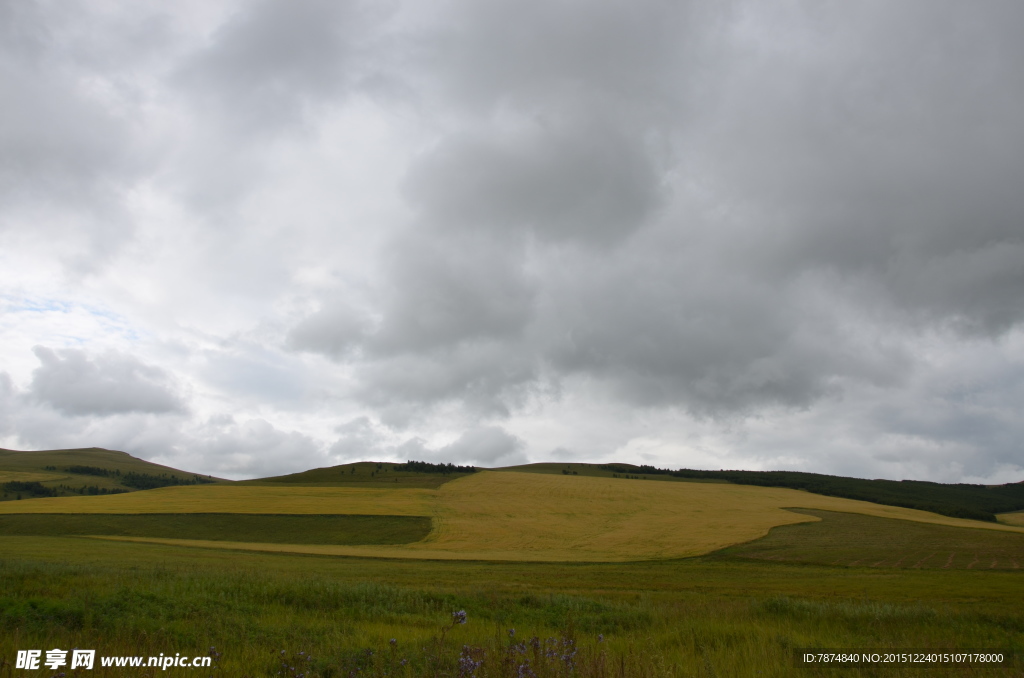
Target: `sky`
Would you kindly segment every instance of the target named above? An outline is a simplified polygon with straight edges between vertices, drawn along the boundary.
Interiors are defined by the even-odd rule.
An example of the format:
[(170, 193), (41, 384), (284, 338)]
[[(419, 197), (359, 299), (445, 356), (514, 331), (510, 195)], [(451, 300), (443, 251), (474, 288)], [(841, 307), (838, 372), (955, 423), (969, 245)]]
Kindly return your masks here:
[(221, 0), (56, 2), (0, 0), (0, 447), (25, 450), (99, 446), (187, 470), (229, 478), (261, 477), (362, 460), (431, 460), (491, 467), (543, 461), (649, 464), (669, 468), (794, 470), (872, 478), (998, 483), (1024, 481), (1024, 137), (1024, 4), (1010, 0), (954, 1), (558, 0)]

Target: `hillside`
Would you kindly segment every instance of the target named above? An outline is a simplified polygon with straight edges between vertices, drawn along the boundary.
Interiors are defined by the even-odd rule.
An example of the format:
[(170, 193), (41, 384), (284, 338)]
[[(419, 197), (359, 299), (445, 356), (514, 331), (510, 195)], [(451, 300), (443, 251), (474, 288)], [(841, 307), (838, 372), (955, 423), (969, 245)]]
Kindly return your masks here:
[[(998, 515), (1024, 510), (1024, 482), (995, 486), (963, 484), (947, 484), (909, 480), (874, 480), (788, 471), (710, 471), (683, 469), (675, 470), (627, 464), (539, 463), (488, 469), (492, 471), (634, 480), (651, 480), (691, 483), (723, 483), (795, 489), (822, 495), (932, 512), (950, 517), (995, 522)], [(178, 485), (230, 482), (140, 460), (123, 452), (96, 448), (86, 448), (30, 452), (0, 449), (0, 501), (47, 497), (113, 494)], [(367, 461), (309, 470), (303, 472), (233, 483), (250, 486), (303, 487), (354, 487), (398, 489), (436, 489), (449, 482), (477, 472), (473, 467), (421, 462), (396, 463)]]
[(209, 476), (204, 476), (138, 459), (124, 452), (97, 448), (81, 448), (40, 451), (21, 451), (0, 449), (0, 501), (48, 497), (115, 494), (171, 486), (228, 482)]
[(357, 462), (273, 477), (238, 482), (242, 485), (287, 485), (295, 487), (381, 487), (397, 489), (402, 488), (421, 488), (434, 489), (450, 481), (473, 473), (472, 467), (465, 467), (417, 462), (398, 464), (391, 462)]
[(683, 469), (675, 470), (619, 463), (610, 464), (544, 463), (493, 469), (499, 471), (563, 474), (647, 480), (698, 482), (724, 482), (736, 484), (796, 489), (818, 494), (932, 512), (951, 517), (996, 522), (996, 515), (1024, 510), (1024, 482), (994, 486), (965, 484), (948, 484), (911, 480), (898, 481), (878, 479), (874, 480), (809, 473), (780, 471), (710, 471)]
[[(317, 487), (282, 483), (261, 485), (219, 484), (164, 488), (118, 496), (46, 498), (0, 504), (0, 533), (53, 535), (57, 529), (69, 534), (104, 535), (104, 539), (144, 541), (208, 548), (426, 560), (451, 560), (603, 562), (693, 557), (764, 537), (774, 527), (819, 520), (791, 509), (798, 508), (869, 516), (906, 522), (979, 530), (993, 535), (957, 541), (960, 545), (984, 542), (1003, 555), (997, 558), (1002, 567), (1021, 561), (1024, 551), (1006, 541), (1024, 535), (1024, 529), (779, 488), (745, 486), (729, 483), (651, 482), (562, 474), (477, 471), (463, 476), (434, 489), (402, 487), (397, 483), (360, 487)], [(338, 538), (312, 538), (329, 525)], [(183, 538), (182, 526), (196, 523), (196, 530)], [(392, 534), (387, 540), (369, 538), (378, 532)], [(30, 514), (49, 514), (49, 519), (32, 518)]]

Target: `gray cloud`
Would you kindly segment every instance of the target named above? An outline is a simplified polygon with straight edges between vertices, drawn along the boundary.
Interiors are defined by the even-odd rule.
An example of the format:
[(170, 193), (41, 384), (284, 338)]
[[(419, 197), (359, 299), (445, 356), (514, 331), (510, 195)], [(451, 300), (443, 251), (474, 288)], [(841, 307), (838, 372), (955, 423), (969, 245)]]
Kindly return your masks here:
[(592, 115), (564, 120), (526, 122), (526, 129), (501, 130), (491, 127), (479, 135), (449, 138), (412, 168), (407, 191), (411, 201), (438, 230), (459, 229), (472, 233), (484, 230), (525, 230), (542, 239), (560, 240), (569, 239), (599, 243), (620, 238), (643, 226), (661, 200), (659, 177), (641, 139), (627, 137), (627, 131), (592, 119)]
[(437, 450), (434, 456), (442, 459), (488, 466), (505, 466), (526, 463), (527, 459), (522, 452), (524, 445), (523, 441), (498, 426), (483, 426), (465, 431), (456, 441)]
[[(389, 252), (380, 327), (359, 337), (340, 319), (334, 332), (324, 313), (307, 320), (325, 339), (304, 346), (338, 356), (329, 346), (363, 347), (357, 365), (361, 399), (404, 422), (415, 407), (457, 400), (483, 413), (510, 413), (528, 389), (551, 387), (568, 375), (588, 374), (631, 405), (685, 408), (697, 416), (743, 417), (770, 406), (805, 408), (856, 382), (897, 389), (922, 365), (911, 347), (915, 334), (948, 327), (996, 336), (1024, 319), (1018, 200), (1001, 187), (1019, 174), (1014, 155), (987, 156), (994, 122), (1012, 146), (1022, 138), (1005, 105), (991, 112), (942, 76), (949, 44), (981, 44), (989, 29), (1000, 42), (1013, 37), (989, 24), (912, 26), (914, 13), (889, 14), (877, 7), (851, 15), (835, 4), (805, 16), (744, 5), (717, 12), (697, 4), (677, 9), (597, 6), (580, 21), (538, 21), (540, 16), (580, 10), (570, 2), (521, 11), (504, 4), (469, 9), (439, 34), (427, 83), (458, 94), (451, 103), (463, 123), (411, 166), (404, 192), (419, 219), (415, 233), (403, 233)], [(954, 66), (968, 89), (983, 70), (988, 83), (1014, 78), (1014, 63), (981, 46), (969, 48), (972, 64)], [(678, 26), (698, 36), (681, 47)], [(771, 37), (779, 26), (794, 33), (783, 40)], [(908, 29), (912, 46), (902, 44), (901, 25)], [(927, 59), (903, 57), (918, 47)], [(585, 109), (608, 102), (598, 116)]]
[(453, 242), (442, 238), (425, 238), (415, 233), (397, 243), (388, 262), (390, 287), (382, 305), (383, 317), (379, 329), (367, 343), (375, 355), (417, 351), (427, 351), (456, 344), (517, 335), (521, 332), (531, 316), (535, 290), (515, 255), (516, 245), (500, 240), (496, 242), (477, 233), (469, 233)]
[(229, 416), (220, 416), (211, 418), (193, 433), (194, 439), (182, 441), (191, 444), (189, 449), (174, 456), (191, 462), (192, 467), (201, 467), (216, 475), (234, 478), (268, 477), (273, 475), (323, 466), (327, 460), (318, 442), (307, 435), (294, 431), (281, 430), (263, 419), (249, 419), (238, 423)]
[[(301, 464), (368, 456), (441, 455), (487, 463), (565, 450), (628, 454), (647, 464), (723, 463), (948, 478), (1015, 473), (1024, 463), (1012, 442), (1020, 432), (1002, 403), (1017, 401), (1024, 378), (1016, 358), (1024, 325), (1024, 123), (1024, 44), (1016, 36), (1024, 10), (1012, 3), (820, 3), (528, 1), (364, 4), (305, 1), (297, 3), (143, 5), (55, 12), (42, 5), (2, 5), (0, 79), (12, 101), (0, 114), (1, 298), (18, 298), (27, 287), (63, 303), (108, 305), (128, 327), (113, 343), (98, 319), (13, 303), (0, 323), (11, 437), (35, 441), (84, 436), (139, 445), (170, 458), (192, 446), (206, 451), (195, 462), (263, 473), (288, 454)], [(57, 337), (74, 351), (30, 350)], [(217, 419), (229, 401), (238, 424)]]
[(360, 344), (369, 331), (369, 320), (365, 314), (338, 300), (332, 302), (301, 321), (290, 330), (286, 340), (289, 347), (293, 349), (321, 353), (336, 359), (347, 358), (354, 348)]
[(380, 435), (366, 416), (356, 418), (337, 427), (338, 438), (330, 448), (329, 453), (333, 458), (346, 461), (364, 460), (377, 460), (376, 455), (383, 451), (384, 445)]
[(361, 364), (356, 372), (358, 384), (353, 393), (362, 401), (379, 410), (386, 421), (400, 427), (419, 417), (429, 416), (434, 406), (447, 402), (457, 402), (475, 416), (507, 416), (512, 408), (524, 398), (524, 392), (539, 375), (533, 356), (514, 353), (515, 348), (501, 342), (475, 342), (449, 350), (401, 355)]
[[(135, 233), (122, 198), (136, 176), (150, 166), (150, 158), (138, 148), (124, 112), (111, 103), (122, 96), (110, 74), (90, 73), (88, 41), (70, 28), (76, 20), (90, 21), (81, 8), (53, 10), (39, 4), (4, 3), (0, 16), (4, 38), (0, 42), (0, 87), (4, 92), (4, 104), (0, 109), (0, 199), (5, 204), (0, 216), (0, 231), (44, 246), (48, 255), (61, 257), (72, 275), (95, 271), (119, 251)], [(32, 224), (31, 230), (21, 227), (26, 221)]]
[(158, 367), (147, 365), (130, 356), (112, 352), (93, 357), (80, 350), (70, 349), (56, 351), (37, 345), (33, 350), (41, 365), (34, 371), (30, 391), (35, 398), (70, 416), (96, 415), (101, 416), (132, 412), (145, 413), (176, 413), (185, 411), (185, 404), (177, 394), (168, 374)]
[(15, 411), (15, 389), (10, 375), (5, 372), (0, 372), (0, 436), (5, 436), (12, 430), (14, 421)]
[(492, 425), (479, 426), (467, 429), (454, 442), (437, 447), (431, 447), (422, 439), (415, 436), (397, 444), (388, 441), (367, 417), (360, 417), (338, 427), (339, 438), (330, 448), (329, 453), (336, 463), (355, 460), (389, 460), (396, 461), (421, 460), (495, 467), (525, 463), (527, 458), (523, 452), (525, 445), (524, 441), (500, 427)]
[(424, 61), (446, 101), (455, 102), (477, 112), (507, 105), (544, 108), (574, 100), (624, 111), (673, 114), (698, 84), (703, 48), (719, 39), (723, 20), (729, 16), (731, 3), (641, 1), (627, 4), (616, 2), (583, 3), (574, 1), (517, 3), (505, 1), (483, 5), (472, 2), (457, 2), (435, 32), (426, 32)]
[[(737, 264), (761, 267), (770, 280), (797, 270), (829, 269), (853, 281), (868, 280), (877, 285), (873, 305), (889, 304), (925, 324), (956, 321), (985, 335), (999, 335), (1024, 317), (1020, 294), (1024, 271), (1013, 263), (1021, 245), (1024, 203), (1015, 192), (1013, 177), (1020, 174), (1024, 132), (1012, 112), (1024, 94), (1018, 66), (1024, 58), (1019, 43), (1004, 27), (1020, 11), (1003, 4), (980, 16), (952, 6), (949, 13), (926, 21), (909, 6), (894, 12), (873, 5), (852, 14), (834, 3), (813, 14), (793, 17), (767, 8), (761, 16), (768, 32), (780, 24), (799, 30), (796, 44), (823, 57), (811, 60), (792, 45), (767, 41), (736, 46), (747, 67), (726, 73), (718, 104), (707, 112), (716, 119), (694, 149), (713, 191), (739, 197), (737, 227), (728, 229), (738, 246), (729, 258)], [(756, 106), (735, 106), (737, 100), (756, 101)]]
[(358, 3), (353, 1), (302, 0), (284, 5), (268, 1), (244, 5), (220, 27), (205, 48), (191, 57), (175, 76), (181, 88), (217, 115), (231, 132), (259, 133), (303, 120), (309, 107), (343, 93), (352, 85), (358, 74), (358, 50), (372, 24), (367, 24)]

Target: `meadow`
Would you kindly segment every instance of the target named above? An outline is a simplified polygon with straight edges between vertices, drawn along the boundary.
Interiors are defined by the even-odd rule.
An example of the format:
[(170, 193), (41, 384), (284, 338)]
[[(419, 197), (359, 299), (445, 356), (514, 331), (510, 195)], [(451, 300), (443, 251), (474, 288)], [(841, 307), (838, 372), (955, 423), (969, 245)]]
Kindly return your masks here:
[(146, 540), (183, 546), (328, 555), (460, 560), (493, 560), (602, 562), (697, 556), (765, 536), (772, 527), (819, 520), (817, 516), (786, 510), (793, 507), (854, 513), (930, 524), (1023, 534), (1022, 527), (960, 519), (920, 511), (819, 495), (789, 489), (713, 483), (660, 482), (566, 475), (485, 471), (453, 479), (434, 489), (417, 488), (254, 485), (205, 485), (170, 487), (143, 492), (97, 497), (46, 498), (0, 504), (0, 513), (155, 513), (326, 514), (430, 517), (433, 527), (428, 537), (409, 543), (395, 545), (309, 542), (267, 543), (237, 539), (225, 541), (205, 538), (199, 533), (177, 539), (158, 534), (109, 537), (121, 540)]
[(111, 514), (104, 513), (59, 514), (28, 513), (0, 515), (0, 536), (49, 536), (94, 535), (183, 539), (197, 538), (205, 540), (226, 541), (243, 539), (263, 543), (342, 544), (403, 544), (418, 541), (428, 536), (431, 528), (431, 519), (421, 516), (409, 516), (274, 514), (202, 513), (177, 514), (173, 513)]
[[(1024, 651), (1024, 529), (1011, 524), (1019, 514), (1004, 514), (996, 524), (782, 488), (679, 480), (656, 482), (582, 466), (412, 475), (374, 462), (250, 482), (174, 486), (116, 495), (56, 497), (0, 502), (0, 676), (51, 675), (12, 668), (17, 649), (95, 648), (100, 655), (210, 655), (216, 667), (204, 675), (317, 677), (356, 676), (553, 676), (1024, 675), (1019, 658), (1010, 666), (797, 667), (793, 659), (798, 648), (989, 649)], [(73, 675), (157, 675), (152, 669), (99, 668)], [(197, 669), (171, 668), (170, 673), (198, 676)]]
[[(689, 559), (615, 563), (549, 563), (426, 561), (297, 556), (54, 537), (4, 537), (0, 557), (0, 656), (9, 662), (18, 648), (93, 648), (106, 655), (207, 654), (212, 650), (219, 655), (212, 676), (373, 676), (571, 676), (1021, 675), (1019, 668), (904, 667), (894, 670), (796, 668), (793, 661), (794, 648), (1022, 648), (1021, 580), (1017, 572), (824, 566), (798, 562), (766, 562), (727, 553)], [(137, 670), (97, 669), (94, 675), (145, 675)], [(452, 612), (465, 611), (466, 624), (453, 623)], [(5, 666), (0, 675), (34, 675)], [(177, 674), (194, 675), (195, 670), (177, 669)]]

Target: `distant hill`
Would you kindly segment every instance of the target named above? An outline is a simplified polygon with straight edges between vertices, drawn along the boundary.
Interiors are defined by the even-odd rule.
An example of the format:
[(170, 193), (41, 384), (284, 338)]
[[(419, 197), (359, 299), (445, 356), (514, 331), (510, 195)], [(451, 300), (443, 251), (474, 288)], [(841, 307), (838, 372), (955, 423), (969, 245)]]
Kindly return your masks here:
[(670, 481), (727, 482), (734, 484), (792, 488), (818, 494), (928, 511), (952, 517), (995, 522), (996, 514), (1024, 510), (1024, 482), (993, 486), (968, 484), (948, 484), (911, 480), (896, 481), (879, 479), (873, 480), (799, 472), (777, 471), (739, 471), (733, 470), (711, 471), (683, 469), (662, 469), (646, 465), (616, 464), (544, 463), (494, 469), (520, 472), (553, 473)]
[(0, 502), (41, 497), (114, 494), (169, 486), (227, 482), (221, 479), (192, 473), (138, 459), (124, 452), (98, 448), (22, 451), (0, 449)]
[[(946, 484), (912, 480), (874, 480), (789, 471), (767, 471), (667, 469), (632, 464), (538, 463), (485, 470), (680, 482), (725, 483), (796, 489), (823, 495), (927, 511), (947, 516), (994, 522), (997, 515), (1024, 510), (1024, 482), (994, 486), (967, 484)], [(232, 482), (209, 476), (204, 476), (141, 460), (123, 452), (96, 448), (34, 451), (0, 450), (0, 501), (39, 497), (108, 494), (179, 485)], [(413, 461), (402, 463), (369, 461), (340, 465), (273, 477), (236, 482), (241, 485), (408, 488), (436, 488), (449, 481), (476, 473), (475, 467)]]

